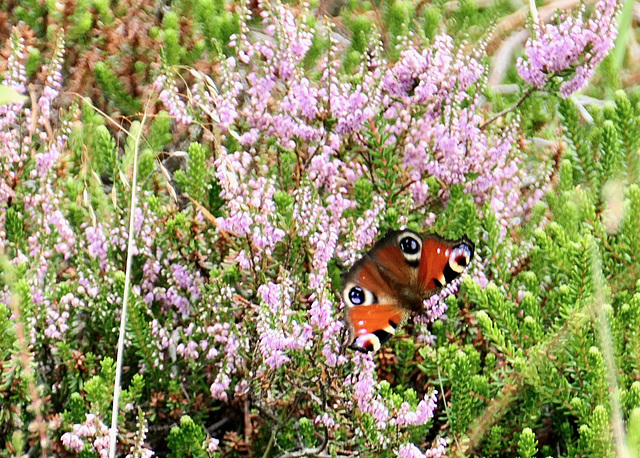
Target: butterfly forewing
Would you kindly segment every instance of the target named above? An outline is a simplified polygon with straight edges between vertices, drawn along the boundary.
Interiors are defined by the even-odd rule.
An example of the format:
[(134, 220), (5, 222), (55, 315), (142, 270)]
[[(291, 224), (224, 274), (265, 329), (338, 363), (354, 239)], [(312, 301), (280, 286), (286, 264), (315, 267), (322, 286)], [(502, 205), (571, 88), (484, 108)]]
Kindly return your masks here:
[(434, 234), (425, 236), (423, 243), (423, 247), (418, 276), (421, 290), (425, 298), (431, 296), (459, 276), (464, 270), (469, 263), (473, 255), (473, 244), (465, 237), (459, 240), (454, 241), (448, 240)]

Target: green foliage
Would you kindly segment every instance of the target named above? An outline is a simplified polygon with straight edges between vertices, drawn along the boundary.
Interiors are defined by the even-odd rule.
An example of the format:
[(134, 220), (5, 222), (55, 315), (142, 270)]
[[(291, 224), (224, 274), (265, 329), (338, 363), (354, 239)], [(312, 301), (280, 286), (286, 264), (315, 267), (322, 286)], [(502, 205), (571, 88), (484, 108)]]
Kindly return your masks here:
[(423, 17), (424, 23), (424, 27), (423, 25), (425, 35), (430, 41), (436, 36), (439, 31), (440, 24), (442, 23), (442, 17), (440, 11), (437, 7), (433, 5), (429, 5), (424, 8)]
[(203, 448), (203, 444), (206, 436), (202, 425), (196, 424), (189, 416), (185, 415), (180, 418), (180, 426), (174, 426), (171, 431), (168, 437), (168, 445), (170, 452), (167, 456), (170, 458), (205, 458), (207, 455)]
[(100, 85), (105, 97), (118, 109), (128, 116), (141, 111), (141, 106), (140, 102), (126, 91), (123, 84), (105, 62), (97, 62), (94, 68), (94, 75), (97, 81)]
[(97, 171), (101, 174), (106, 174), (114, 182), (116, 181), (119, 168), (118, 154), (115, 141), (108, 130), (105, 126), (98, 126), (92, 138), (93, 143), (92, 153), (93, 151), (94, 161)]
[(610, 432), (609, 421), (609, 413), (605, 407), (601, 405), (597, 405), (593, 411), (589, 415), (586, 423), (581, 425), (579, 429), (580, 439), (586, 453), (592, 456), (605, 457), (611, 457), (615, 456), (614, 449)]
[(5, 226), (6, 236), (8, 240), (20, 245), (22, 245), (24, 240), (24, 226), (21, 214), (17, 211), (15, 207), (9, 207), (6, 212), (5, 217)]
[(406, 36), (408, 32), (413, 19), (415, 15), (415, 9), (411, 1), (396, 0), (391, 3), (385, 16), (385, 23), (387, 26), (390, 39), (390, 47), (392, 59), (397, 59), (399, 56), (399, 52), (396, 48), (396, 46), (399, 42), (399, 40)]
[(373, 25), (370, 18), (365, 15), (356, 15), (348, 19), (348, 26), (351, 33), (351, 40), (349, 50), (344, 61), (344, 67), (348, 72), (353, 71), (360, 62), (362, 54), (368, 51), (371, 36), (373, 29)]
[(94, 376), (85, 383), (84, 388), (86, 393), (85, 398), (90, 405), (90, 412), (98, 414), (103, 418), (109, 418), (111, 411), (110, 407), (113, 397), (113, 385), (115, 378), (115, 361), (109, 357), (105, 357), (101, 363), (101, 370), (99, 374)]
[(311, 420), (305, 417), (299, 420), (298, 425), (299, 430), (302, 441), (306, 447), (312, 447), (316, 445), (317, 440), (314, 436), (314, 431), (315, 429)]
[(180, 24), (177, 13), (171, 11), (164, 15), (163, 24), (163, 32), (162, 34), (164, 45), (163, 55), (165, 63), (170, 66), (174, 66), (182, 63), (186, 54), (186, 49), (181, 45), (180, 40), (182, 35), (179, 29)]
[(537, 442), (534, 435), (533, 431), (529, 428), (524, 428), (521, 434), (520, 439), (518, 445), (518, 453), (521, 458), (531, 458), (535, 457), (538, 451), (537, 448)]
[(211, 52), (218, 52), (221, 50), (228, 55), (232, 50), (227, 46), (232, 35), (239, 32), (239, 19), (237, 13), (233, 13), (225, 10), (224, 1), (216, 0), (196, 0), (194, 10), (194, 15), (203, 34), (205, 36), (207, 49)]
[(618, 132), (622, 143), (621, 147), (623, 154), (623, 161), (627, 167), (624, 169), (629, 183), (637, 183), (640, 179), (640, 157), (637, 153), (640, 144), (640, 140), (639, 136), (634, 134), (640, 129), (640, 115), (637, 110), (634, 110), (629, 99), (624, 91), (617, 91), (615, 95), (616, 116), (615, 123)]
[(84, 401), (79, 393), (75, 392), (70, 396), (64, 416), (66, 421), (71, 424), (79, 424), (84, 422), (86, 413), (88, 413)]
[(602, 127), (602, 148), (601, 159), (605, 181), (615, 177), (622, 173), (624, 162), (624, 157), (622, 153), (618, 132), (612, 120), (606, 120)]
[(161, 151), (172, 141), (173, 137), (171, 130), (171, 120), (168, 112), (162, 110), (155, 117), (149, 128), (149, 133), (147, 139), (148, 144), (152, 151), (157, 152)]
[(450, 202), (440, 216), (434, 225), (435, 231), (445, 237), (455, 239), (460, 237), (466, 233), (471, 240), (476, 240), (479, 228), (479, 224), (476, 207), (471, 196), (464, 192), (463, 186), (459, 185), (454, 185), (451, 189)]
[(80, 0), (76, 2), (74, 11), (70, 18), (70, 21), (72, 25), (68, 31), (69, 37), (75, 42), (84, 40), (87, 34), (93, 26), (93, 15), (90, 9), (92, 5), (92, 0)]
[(16, 8), (15, 13), (17, 18), (25, 23), (36, 33), (38, 37), (43, 38), (45, 31), (45, 23), (46, 11), (47, 9), (44, 3), (37, 0), (25, 0), (24, 2), (20, 2), (20, 5)]
[(11, 311), (6, 307), (0, 310), (0, 356), (4, 362), (13, 352), (16, 338), (12, 320), (10, 319)]
[(628, 445), (631, 452), (631, 456), (635, 458), (639, 457), (638, 450), (640, 450), (640, 408), (635, 408), (630, 412), (629, 420), (627, 424), (628, 438)]
[(108, 26), (112, 24), (114, 19), (110, 4), (112, 0), (92, 0), (93, 6), (97, 12), (100, 21), (104, 24)]
[(561, 99), (559, 106), (559, 111), (563, 121), (563, 126), (573, 154), (575, 154), (575, 158), (572, 162), (574, 166), (578, 168), (575, 172), (577, 176), (582, 176), (587, 180), (592, 182), (596, 179), (602, 166), (597, 160), (599, 155), (594, 155), (591, 149), (587, 129), (580, 121), (580, 116), (577, 108), (571, 98)]
[(200, 143), (192, 143), (189, 147), (188, 152), (187, 168), (184, 172), (180, 170), (175, 172), (175, 180), (181, 190), (186, 193), (195, 200), (200, 203), (206, 202), (205, 198), (208, 193), (208, 182), (212, 179), (210, 176), (210, 171), (206, 163), (208, 154), (205, 148)]

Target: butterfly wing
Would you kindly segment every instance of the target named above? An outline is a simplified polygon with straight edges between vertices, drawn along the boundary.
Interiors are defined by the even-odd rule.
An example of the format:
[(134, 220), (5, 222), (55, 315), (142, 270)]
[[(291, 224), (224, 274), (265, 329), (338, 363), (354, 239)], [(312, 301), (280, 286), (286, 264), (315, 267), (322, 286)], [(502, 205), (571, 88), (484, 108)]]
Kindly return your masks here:
[(417, 282), (422, 238), (414, 232), (406, 230), (404, 231), (391, 231), (382, 239), (375, 244), (371, 251), (363, 256), (343, 277), (342, 297), (345, 305), (345, 319), (349, 327), (351, 348), (361, 351), (376, 351), (391, 338), (395, 331), (409, 316), (411, 298), (407, 297), (407, 292), (415, 288), (410, 287)]
[(422, 297), (426, 299), (439, 291), (461, 275), (470, 263), (474, 253), (474, 244), (465, 236), (458, 240), (449, 240), (434, 234), (430, 234), (424, 237), (418, 273), (418, 284)]

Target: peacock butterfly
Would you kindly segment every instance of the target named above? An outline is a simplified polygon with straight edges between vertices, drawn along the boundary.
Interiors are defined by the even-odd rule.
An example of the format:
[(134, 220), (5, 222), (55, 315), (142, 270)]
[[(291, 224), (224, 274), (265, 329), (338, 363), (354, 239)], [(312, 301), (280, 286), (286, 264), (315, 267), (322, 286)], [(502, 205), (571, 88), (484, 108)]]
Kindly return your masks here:
[(364, 352), (376, 351), (392, 337), (398, 327), (406, 321), (411, 312), (424, 313), (424, 301), (437, 293), (463, 273), (472, 260), (474, 253), (474, 244), (465, 236), (458, 240), (449, 240), (434, 234), (422, 236), (412, 230), (389, 231), (385, 237), (376, 242), (372, 249), (359, 260), (346, 272), (342, 274), (343, 285), (341, 294), (345, 307), (345, 318), (350, 334), (349, 342), (351, 348)]

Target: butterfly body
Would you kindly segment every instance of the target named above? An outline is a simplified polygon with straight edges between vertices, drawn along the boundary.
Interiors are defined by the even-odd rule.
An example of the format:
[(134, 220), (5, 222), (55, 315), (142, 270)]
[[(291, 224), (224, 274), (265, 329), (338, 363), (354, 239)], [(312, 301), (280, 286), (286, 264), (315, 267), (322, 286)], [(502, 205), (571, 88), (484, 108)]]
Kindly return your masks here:
[(393, 335), (398, 327), (406, 321), (411, 313), (424, 313), (424, 301), (438, 292), (462, 273), (469, 264), (473, 256), (474, 244), (466, 237), (456, 240), (448, 240), (434, 234), (430, 234), (423, 237), (411, 230), (390, 231), (372, 247), (372, 249), (343, 274), (342, 298), (345, 305), (345, 320), (349, 326), (351, 347), (360, 351), (375, 351)]

